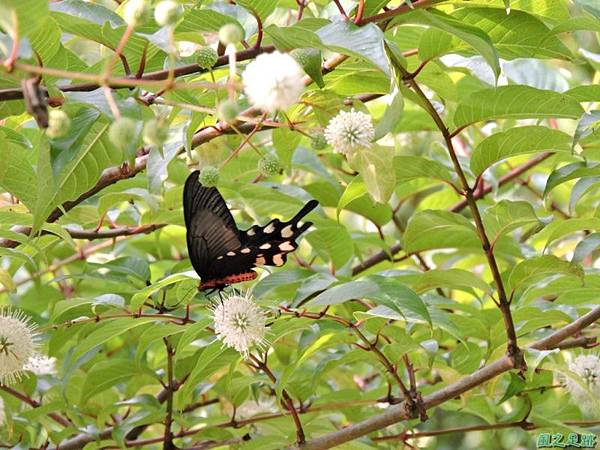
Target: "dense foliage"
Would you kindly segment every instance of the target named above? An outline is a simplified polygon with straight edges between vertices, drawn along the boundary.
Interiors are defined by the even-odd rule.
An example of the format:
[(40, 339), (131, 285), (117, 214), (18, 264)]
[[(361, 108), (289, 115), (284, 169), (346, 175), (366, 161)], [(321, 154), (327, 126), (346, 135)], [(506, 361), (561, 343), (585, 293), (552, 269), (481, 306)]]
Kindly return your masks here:
[[(393, 1), (253, 0), (189, 2), (4, 0), (0, 2), (0, 242), (0, 426), (0, 447), (60, 449), (143, 448), (369, 448), (490, 449), (533, 448), (540, 433), (594, 433), (600, 423), (600, 363), (594, 348), (599, 329), (600, 184), (600, 84), (600, 7), (595, 0), (441, 0)], [(258, 269), (260, 279), (227, 288), (223, 296), (201, 292), (187, 255), (182, 199), (184, 179), (197, 168), (205, 185), (216, 185), (226, 199), (241, 230), (276, 219), (288, 220), (311, 198), (321, 205), (306, 218), (314, 223), (283, 267)], [(245, 351), (224, 338), (228, 326), (213, 317), (237, 302), (259, 338), (266, 322), (265, 340)], [(37, 359), (15, 378), (7, 361), (32, 352), (25, 320), (37, 325)]]

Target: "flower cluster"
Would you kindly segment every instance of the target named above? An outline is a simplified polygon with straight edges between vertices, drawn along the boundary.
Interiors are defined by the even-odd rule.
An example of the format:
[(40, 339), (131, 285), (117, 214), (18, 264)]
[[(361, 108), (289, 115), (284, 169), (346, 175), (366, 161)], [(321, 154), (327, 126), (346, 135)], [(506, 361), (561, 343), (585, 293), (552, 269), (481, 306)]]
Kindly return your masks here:
[(36, 327), (25, 314), (19, 311), (14, 311), (8, 308), (2, 308), (0, 311), (0, 385), (12, 383), (21, 379), (24, 371), (24, 367), (34, 354), (36, 346)]
[(272, 113), (278, 111), (284, 111), (297, 102), (304, 88), (303, 78), (304, 72), (294, 58), (287, 54), (276, 51), (272, 53), (260, 55), (248, 65), (242, 75), (244, 90), (250, 102), (256, 107), (266, 112)]
[(595, 355), (579, 355), (574, 361), (569, 364), (569, 370), (578, 375), (583, 381), (587, 387), (587, 390), (579, 383), (573, 379), (569, 378), (566, 379), (566, 386), (575, 401), (579, 404), (586, 406), (592, 404), (590, 396), (590, 391), (595, 398), (600, 398), (600, 358)]
[(56, 374), (56, 358), (47, 356), (37, 353), (31, 356), (23, 368), (24, 371), (28, 371), (38, 376), (48, 375), (52, 375)]
[(233, 348), (247, 358), (250, 350), (253, 346), (260, 346), (264, 344), (266, 331), (266, 314), (253, 302), (249, 293), (244, 296), (236, 295), (230, 296), (217, 303), (213, 309), (214, 330), (217, 336), (226, 346)]
[(353, 110), (349, 111), (341, 111), (334, 117), (330, 121), (324, 132), (327, 143), (332, 146), (335, 151), (342, 154), (346, 154), (358, 148), (362, 148), (370, 146), (375, 134), (371, 116), (362, 112)]

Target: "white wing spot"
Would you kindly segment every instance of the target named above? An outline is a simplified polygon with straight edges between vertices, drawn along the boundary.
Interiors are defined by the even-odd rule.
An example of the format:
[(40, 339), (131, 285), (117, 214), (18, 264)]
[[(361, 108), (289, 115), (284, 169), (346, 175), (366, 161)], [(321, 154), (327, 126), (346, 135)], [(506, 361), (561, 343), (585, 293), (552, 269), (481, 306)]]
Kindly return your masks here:
[(241, 253), (246, 254), (250, 253), (252, 251), (248, 248), (244, 248), (240, 250)]
[(229, 252), (225, 255), (230, 256), (235, 256), (236, 253), (232, 251)]
[(257, 257), (255, 261), (255, 264), (258, 265), (265, 265), (266, 261), (264, 257)]
[(279, 249), (283, 251), (293, 251), (294, 249), (293, 245), (288, 241), (284, 242), (279, 245)]
[(219, 260), (223, 259), (223, 255), (219, 256), (218, 255), (217, 260)]
[(278, 267), (283, 265), (285, 263), (281, 254), (277, 254), (273, 256), (273, 261), (274, 265)]
[(267, 234), (272, 233), (275, 229), (275, 228), (273, 224), (270, 224), (266, 227), (265, 227), (263, 231)]
[(292, 225), (288, 225), (282, 229), (281, 234), (283, 238), (288, 238), (292, 236), (293, 236)]
[(264, 244), (259, 247), (261, 249), (266, 249), (264, 250), (271, 248), (271, 244), (267, 243)]
[(248, 236), (252, 236), (255, 235), (255, 232), (253, 228), (249, 229), (246, 233)]

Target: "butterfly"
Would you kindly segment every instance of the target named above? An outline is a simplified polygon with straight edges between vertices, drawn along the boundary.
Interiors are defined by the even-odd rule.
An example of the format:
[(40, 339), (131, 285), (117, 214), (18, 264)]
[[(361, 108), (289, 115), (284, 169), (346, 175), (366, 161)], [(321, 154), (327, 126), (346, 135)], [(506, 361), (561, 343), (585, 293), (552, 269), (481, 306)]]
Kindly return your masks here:
[(319, 204), (316, 200), (311, 200), (290, 220), (285, 223), (276, 218), (264, 226), (255, 225), (246, 230), (238, 229), (233, 217), (222, 196), (215, 187), (203, 187), (198, 180), (199, 171), (193, 171), (186, 180), (183, 195), (184, 216), (187, 233), (186, 237), (189, 256), (193, 267), (201, 278), (200, 290), (216, 289), (220, 290), (231, 284), (255, 279), (257, 275), (253, 268), (259, 266), (281, 266), (286, 263), (287, 254), (295, 250), (298, 245), (295, 240), (312, 226), (312, 222), (298, 223)]

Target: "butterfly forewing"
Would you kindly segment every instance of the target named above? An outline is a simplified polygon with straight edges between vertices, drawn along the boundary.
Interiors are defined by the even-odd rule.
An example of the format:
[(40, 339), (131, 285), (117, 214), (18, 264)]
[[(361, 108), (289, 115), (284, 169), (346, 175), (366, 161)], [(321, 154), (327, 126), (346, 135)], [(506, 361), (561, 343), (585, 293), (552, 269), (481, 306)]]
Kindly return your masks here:
[(190, 259), (195, 270), (203, 279), (220, 275), (213, 264), (219, 255), (224, 255), (240, 247), (239, 233), (234, 220), (223, 198), (216, 188), (208, 188), (201, 185), (198, 181), (198, 172), (196, 171), (189, 176), (186, 182), (184, 190), (184, 214), (187, 231), (187, 243)]

